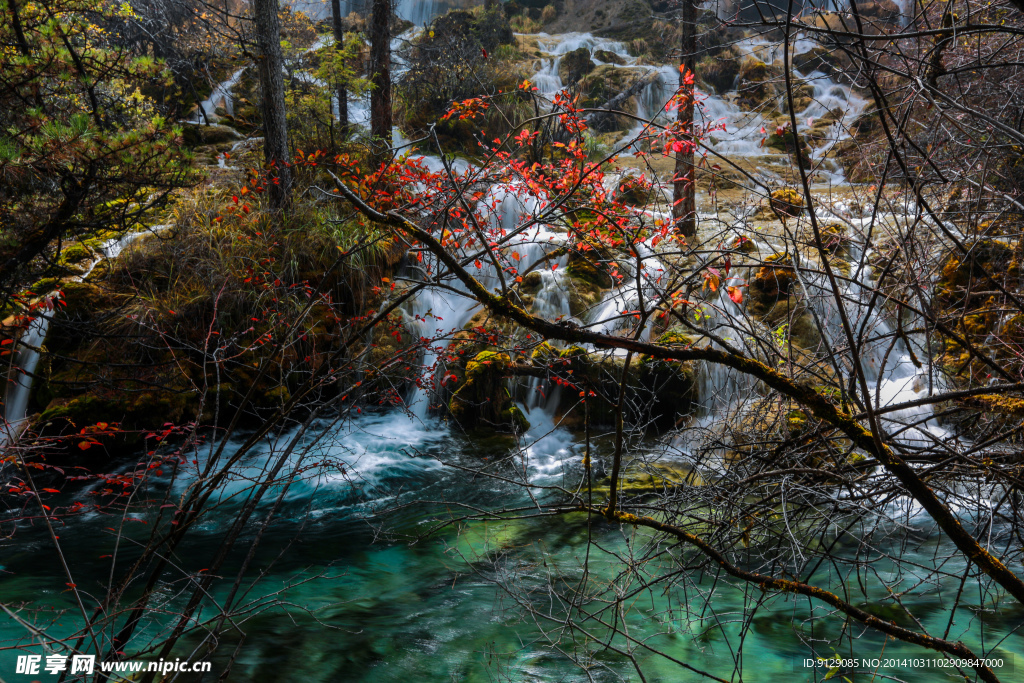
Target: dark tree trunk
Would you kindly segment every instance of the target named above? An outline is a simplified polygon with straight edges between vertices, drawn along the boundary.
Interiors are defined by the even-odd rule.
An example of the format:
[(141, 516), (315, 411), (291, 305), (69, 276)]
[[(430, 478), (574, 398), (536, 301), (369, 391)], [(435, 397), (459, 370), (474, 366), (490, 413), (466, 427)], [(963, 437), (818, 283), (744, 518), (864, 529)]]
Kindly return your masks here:
[(290, 158), (284, 96), (283, 59), (280, 43), (280, 23), (278, 13), (278, 0), (253, 0), (258, 55), (257, 62), (262, 95), (261, 106), (263, 121), (265, 158), (272, 176), (277, 176), (276, 182), (272, 181), (268, 185), (271, 204), (274, 208), (283, 208), (290, 202), (291, 172), (287, 164)]
[[(339, 82), (337, 88), (338, 110), (340, 134), (343, 140), (347, 136), (348, 130), (348, 113), (346, 84)], [(342, 26), (341, 5), (340, 0), (331, 0), (333, 33), (335, 41), (336, 48), (340, 53), (344, 48), (344, 32)]]
[[(685, 237), (696, 237), (696, 220), (694, 155), (693, 146), (688, 145), (681, 151), (676, 154), (673, 184), (673, 217), (676, 223), (676, 230)], [(694, 86), (684, 86), (684, 74), (688, 72), (695, 75), (696, 43), (696, 9), (695, 0), (682, 0), (681, 35), (681, 64), (684, 68), (680, 72), (680, 87), (688, 87), (685, 91), (686, 101), (678, 110), (678, 122), (685, 135), (684, 142), (692, 141), (694, 114)]]
[(391, 0), (374, 0), (370, 25), (371, 50), (370, 55), (371, 83), (371, 135), (382, 140), (385, 146), (390, 146), (392, 125), (391, 79), (390, 66), (391, 57), (390, 44), (390, 25), (392, 10)]

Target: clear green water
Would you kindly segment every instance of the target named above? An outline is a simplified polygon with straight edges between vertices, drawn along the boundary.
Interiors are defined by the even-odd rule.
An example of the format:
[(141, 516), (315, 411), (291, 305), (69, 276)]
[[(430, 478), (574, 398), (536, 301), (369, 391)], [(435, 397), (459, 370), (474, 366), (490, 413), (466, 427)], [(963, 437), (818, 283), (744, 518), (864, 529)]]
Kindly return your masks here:
[[(351, 430), (332, 438), (322, 454), (345, 464), (345, 476), (336, 468), (294, 486), (248, 574), (268, 573), (241, 601), (251, 607), (223, 636), (213, 662), (224, 664), (245, 632), (230, 681), (342, 681), (412, 683), (418, 681), (640, 681), (627, 657), (600, 646), (607, 629), (591, 620), (588, 635), (561, 628), (565, 611), (551, 591), (579, 581), (586, 561), (591, 592), (597, 594), (623, 571), (617, 555), (642, 554), (651, 539), (628, 528), (576, 516), (461, 525), (415, 543), (442, 510), (437, 504), (418, 504), (379, 518), (376, 513), (400, 503), (445, 499), (482, 507), (524, 502), (522, 490), (439, 465), (436, 458), (475, 463), (504, 454), (497, 445), (470, 444), (439, 426), (423, 427), (398, 414), (365, 417)], [(687, 664), (729, 680), (802, 682), (823, 679), (800, 665), (804, 658), (832, 653), (826, 641), (838, 635), (844, 623), (837, 616), (807, 621), (828, 611), (802, 598), (763, 595), (709, 574), (691, 572), (636, 598), (619, 615), (633, 636)], [(23, 612), (52, 633), (70, 633), (79, 619), (53, 551), (41, 528), (23, 527), (3, 547), (0, 601), (9, 606), (25, 603), (41, 612)], [(978, 650), (991, 649), (1008, 660), (1024, 650), (1024, 611), (986, 603), (974, 595), (956, 615), (949, 635)], [(95, 514), (71, 519), (59, 533), (79, 587), (98, 596), (110, 570), (112, 518)], [(903, 597), (928, 630), (941, 635), (949, 618), (948, 604), (959, 583), (955, 567), (947, 564), (941, 592), (929, 584)], [(562, 431), (532, 448), (540, 483), (576, 476), (580, 443)], [(207, 564), (237, 502), (225, 500), (177, 559), (186, 570), (196, 571)], [(855, 642), (841, 651), (848, 657), (933, 657), (932, 653), (857, 629)], [(637, 648), (635, 657), (648, 681), (695, 681), (704, 679), (680, 665)], [(855, 676), (853, 680), (953, 681), (945, 670), (901, 667)], [(928, 568), (946, 547), (925, 529), (903, 550), (903, 558)], [(1, 627), (4, 646), (30, 644), (23, 628), (4, 616)], [(0, 650), (0, 680), (31, 680), (14, 674), (15, 649)], [(183, 604), (181, 579), (161, 588), (165, 608)], [(154, 615), (133, 645), (140, 647), (159, 634), (167, 622)], [(824, 566), (813, 578), (819, 584), (840, 590), (832, 570)], [(650, 576), (671, 568), (667, 557), (642, 568)], [(286, 605), (260, 607), (262, 597), (278, 591)], [(1003, 680), (1024, 680), (1024, 669), (1004, 669)], [(875, 565), (879, 578), (891, 580), (893, 566)], [(175, 653), (188, 658), (194, 637)], [(866, 587), (873, 598), (881, 595), (878, 582)], [(535, 619), (526, 605), (552, 618)], [(249, 464), (255, 470), (263, 461), (256, 455)], [(675, 558), (693, 558), (674, 549)], [(37, 680), (58, 680), (44, 673)]]

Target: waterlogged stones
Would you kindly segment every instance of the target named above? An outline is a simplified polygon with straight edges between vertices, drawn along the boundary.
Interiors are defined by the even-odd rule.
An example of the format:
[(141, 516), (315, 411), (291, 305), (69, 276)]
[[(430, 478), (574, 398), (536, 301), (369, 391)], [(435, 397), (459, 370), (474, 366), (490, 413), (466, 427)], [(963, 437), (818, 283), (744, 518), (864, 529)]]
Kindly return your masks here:
[(806, 52), (792, 56), (792, 62), (793, 68), (803, 74), (809, 74), (813, 72), (818, 72), (828, 76), (841, 67), (841, 51), (829, 49), (823, 46), (814, 48)]
[(782, 253), (776, 253), (765, 258), (764, 264), (756, 273), (749, 286), (750, 297), (765, 304), (773, 303), (782, 298), (789, 296), (797, 282), (797, 277), (790, 258)]
[(638, 207), (646, 207), (655, 197), (657, 191), (649, 180), (639, 175), (627, 175), (619, 181), (615, 196), (616, 200), (628, 205)]
[(795, 132), (790, 128), (779, 127), (765, 139), (764, 146), (774, 150), (792, 155), (795, 155), (798, 147), (802, 155), (802, 160), (805, 167), (809, 165), (810, 148), (804, 135)]
[[(962, 297), (961, 291), (965, 290), (976, 279), (986, 280), (986, 274), (993, 276), (1008, 272), (1014, 264), (1014, 247), (1002, 240), (980, 240), (970, 245), (966, 254), (956, 254), (949, 257), (943, 266), (935, 291), (938, 295), (948, 299), (954, 299)], [(982, 291), (988, 287), (983, 287), (978, 291)]]
[(599, 49), (593, 53), (593, 57), (603, 62), (618, 65), (624, 65), (626, 62), (624, 58), (616, 53), (605, 50)]
[(752, 109), (762, 110), (766, 108), (774, 109), (775, 100), (778, 96), (778, 92), (772, 81), (782, 74), (777, 67), (771, 66), (753, 57), (747, 57), (740, 63), (736, 90), (737, 104), (746, 109)]
[(210, 145), (217, 145), (236, 141), (240, 137), (237, 131), (229, 126), (216, 124), (210, 125), (182, 124), (182, 136), (184, 145), (188, 147), (196, 147)]

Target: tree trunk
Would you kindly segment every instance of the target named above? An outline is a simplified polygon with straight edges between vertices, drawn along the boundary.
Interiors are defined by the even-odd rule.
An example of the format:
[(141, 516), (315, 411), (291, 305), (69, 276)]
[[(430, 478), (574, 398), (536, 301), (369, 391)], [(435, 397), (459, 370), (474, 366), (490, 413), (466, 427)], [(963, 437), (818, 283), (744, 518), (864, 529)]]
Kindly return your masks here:
[[(688, 238), (696, 236), (695, 174), (694, 169), (694, 149), (692, 145), (686, 145), (682, 151), (676, 153), (673, 186), (673, 215), (678, 233)], [(678, 121), (681, 132), (685, 133), (684, 142), (693, 141), (692, 135), (694, 119), (694, 86), (685, 86), (684, 79), (687, 72), (695, 75), (696, 31), (696, 11), (695, 0), (682, 0), (682, 23), (680, 86), (688, 88), (684, 92), (686, 99), (684, 105), (678, 108)]]
[(272, 176), (277, 175), (276, 182), (272, 179), (268, 184), (271, 206), (278, 209), (283, 208), (290, 202), (291, 172), (288, 163), (290, 158), (284, 96), (283, 57), (280, 42), (280, 23), (278, 13), (278, 0), (254, 0), (253, 4), (255, 21), (258, 56), (257, 60), (261, 92), (261, 107), (263, 119), (265, 158)]
[[(348, 130), (348, 113), (346, 84), (340, 81), (337, 85), (338, 113), (340, 135), (343, 141), (347, 136)], [(336, 50), (340, 52), (344, 50), (344, 32), (342, 26), (341, 5), (340, 0), (331, 0), (333, 33), (335, 41)]]
[(390, 67), (391, 56), (390, 45), (390, 23), (392, 11), (391, 0), (374, 0), (370, 25), (371, 50), (370, 55), (371, 83), (371, 133), (374, 139), (380, 139), (386, 147), (390, 147), (392, 124), (391, 78)]

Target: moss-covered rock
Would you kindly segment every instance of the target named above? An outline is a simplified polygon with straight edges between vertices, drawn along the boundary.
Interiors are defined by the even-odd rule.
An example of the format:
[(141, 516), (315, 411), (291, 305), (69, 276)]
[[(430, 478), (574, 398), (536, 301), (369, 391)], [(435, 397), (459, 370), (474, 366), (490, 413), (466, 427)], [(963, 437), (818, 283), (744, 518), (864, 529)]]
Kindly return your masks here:
[(779, 92), (773, 81), (781, 75), (778, 69), (752, 57), (747, 57), (740, 63), (736, 91), (738, 104), (747, 109), (764, 111), (768, 110), (774, 111)]
[(623, 65), (626, 63), (624, 59), (616, 53), (605, 50), (599, 49), (594, 51), (593, 57), (605, 63), (619, 65)]
[(809, 167), (810, 159), (810, 148), (805, 136), (799, 133), (795, 132), (789, 127), (779, 127), (766, 138), (764, 145), (767, 148), (792, 155), (795, 155), (798, 148), (801, 154), (801, 160), (805, 167)]
[[(1007, 273), (1014, 260), (1014, 249), (1007, 241), (987, 239), (975, 242), (969, 246), (966, 254), (955, 254), (950, 256), (943, 265), (939, 279), (936, 285), (936, 293), (948, 301), (953, 301), (962, 298), (962, 294), (975, 279), (987, 280), (986, 276), (996, 276), (1001, 273)], [(976, 287), (971, 287), (975, 290), (984, 291)]]
[(794, 69), (804, 74), (809, 74), (813, 72), (819, 72), (829, 76), (832, 72), (841, 67), (841, 51), (831, 50), (823, 46), (813, 48), (806, 52), (793, 56), (792, 63)]
[(568, 85), (574, 84), (595, 69), (596, 65), (592, 60), (590, 51), (584, 46), (563, 55), (558, 68), (560, 77), (563, 84)]
[(239, 134), (234, 128), (224, 125), (210, 125), (182, 124), (182, 133), (183, 141), (186, 147), (194, 147), (223, 144), (233, 142), (239, 139)]
[(656, 343), (666, 345), (675, 345), (692, 346), (697, 342), (697, 338), (678, 325), (666, 331), (657, 338)]
[(763, 265), (758, 269), (749, 284), (747, 298), (748, 310), (755, 315), (762, 316), (773, 306), (782, 299), (788, 298), (797, 282), (796, 274), (791, 261), (785, 254), (777, 253), (766, 258)]
[(803, 194), (792, 188), (782, 188), (777, 190), (772, 191), (769, 197), (769, 205), (772, 210), (785, 217), (796, 217), (802, 215), (806, 209)]
[(506, 379), (510, 373), (513, 362), (508, 354), (495, 351), (482, 351), (466, 364), (465, 379), (452, 396), (448, 404), (450, 417), (468, 432), (492, 431), (520, 433), (529, 428), (529, 423), (515, 404), (506, 385)]
[[(835, 221), (817, 225), (824, 251), (829, 254), (838, 254), (850, 243), (850, 237), (847, 228), (841, 223)], [(812, 227), (808, 224), (799, 234), (800, 240), (811, 248), (815, 248), (815, 236)]]
[(697, 73), (701, 80), (715, 90), (718, 94), (723, 95), (733, 90), (740, 72), (740, 62), (734, 50), (727, 49), (713, 57), (709, 56), (702, 59), (697, 65)]
[(656, 189), (653, 185), (645, 176), (627, 175), (620, 180), (616, 189), (615, 200), (631, 206), (642, 207), (647, 205), (656, 197)]

